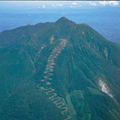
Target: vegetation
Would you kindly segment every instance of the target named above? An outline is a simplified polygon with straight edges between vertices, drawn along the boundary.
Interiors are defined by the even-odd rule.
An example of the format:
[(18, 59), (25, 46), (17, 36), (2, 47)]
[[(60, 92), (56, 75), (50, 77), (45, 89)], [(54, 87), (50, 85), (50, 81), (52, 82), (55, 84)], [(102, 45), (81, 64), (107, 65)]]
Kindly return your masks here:
[[(11, 30), (4, 31), (0, 33), (0, 89), (0, 119), (3, 120), (66, 120), (69, 115), (71, 120), (120, 120), (120, 64), (120, 45), (107, 40), (93, 29), (89, 26), (85, 24), (77, 24), (71, 21), (64, 17), (62, 17), (54, 23), (40, 23), (33, 26), (31, 25), (18, 28)], [(50, 94), (47, 95), (48, 90), (41, 89), (42, 86), (46, 89), (52, 88), (57, 95), (65, 105), (68, 109), (67, 113), (62, 114), (63, 107), (59, 108), (54, 102), (54, 100), (49, 99)], [(41, 80), (45, 80), (46, 70), (49, 63), (53, 67), (50, 73), (52, 73), (51, 80), (46, 80), (52, 83), (50, 85), (46, 85), (46, 82), (42, 82)], [(99, 83), (99, 79), (108, 87), (106, 88), (114, 97), (109, 96), (104, 90)], [(47, 60), (51, 59), (50, 55), (52, 55), (55, 64), (52, 63)], [(59, 50), (53, 55), (55, 49), (62, 48), (59, 53)], [(62, 43), (63, 39), (67, 41), (64, 47)], [(53, 41), (51, 43), (51, 37)], [(56, 58), (55, 57), (56, 54), (58, 54)]]

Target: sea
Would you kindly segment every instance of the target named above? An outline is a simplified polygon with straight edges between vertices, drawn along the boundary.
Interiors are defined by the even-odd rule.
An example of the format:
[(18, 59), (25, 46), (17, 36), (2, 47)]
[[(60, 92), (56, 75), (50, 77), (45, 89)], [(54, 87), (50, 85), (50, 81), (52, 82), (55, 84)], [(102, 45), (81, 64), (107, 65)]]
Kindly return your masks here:
[(120, 7), (101, 7), (103, 8), (83, 9), (38, 9), (16, 10), (4, 10), (3, 12), (1, 8), (0, 11), (0, 32), (4, 31), (5, 30), (10, 30), (18, 27), (23, 26), (30, 24), (30, 25), (34, 25), (38, 23), (50, 22), (54, 22), (58, 20), (59, 18), (64, 16), (78, 24), (84, 23), (89, 25), (90, 26), (110, 41), (120, 44)]

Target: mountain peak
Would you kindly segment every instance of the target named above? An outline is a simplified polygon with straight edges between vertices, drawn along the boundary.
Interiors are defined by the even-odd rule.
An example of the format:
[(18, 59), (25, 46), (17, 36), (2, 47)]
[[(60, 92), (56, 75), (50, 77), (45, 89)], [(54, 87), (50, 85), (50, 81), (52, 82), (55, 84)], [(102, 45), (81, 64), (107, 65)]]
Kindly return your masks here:
[(70, 20), (65, 17), (62, 17), (60, 18), (54, 23), (59, 24), (63, 24), (61, 25), (68, 24), (77, 24), (75, 23), (74, 22)]
[(84, 24), (77, 24), (68, 19), (64, 17), (62, 17), (54, 23), (43, 23), (31, 26), (27, 26), (18, 28), (13, 30), (5, 31), (0, 34), (0, 92), (0, 120), (15, 120), (17, 117), (20, 120), (64, 120), (99, 120), (120, 120), (120, 62), (120, 48), (119, 46), (108, 41), (93, 29), (88, 27), (88, 25)]
[(62, 17), (60, 18), (55, 22), (64, 21), (69, 21), (66, 17)]

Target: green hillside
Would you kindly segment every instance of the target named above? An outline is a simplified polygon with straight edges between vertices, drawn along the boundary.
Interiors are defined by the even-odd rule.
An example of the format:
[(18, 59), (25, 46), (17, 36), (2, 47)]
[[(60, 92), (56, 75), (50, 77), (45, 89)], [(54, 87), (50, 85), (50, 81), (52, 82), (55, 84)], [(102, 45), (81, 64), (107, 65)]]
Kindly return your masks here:
[(0, 120), (120, 120), (120, 52), (120, 45), (107, 40), (87, 24), (77, 24), (71, 21), (64, 17), (62, 17), (54, 23), (41, 23), (34, 25), (29, 25), (21, 27), (11, 30), (7, 30), (0, 33), (0, 100)]

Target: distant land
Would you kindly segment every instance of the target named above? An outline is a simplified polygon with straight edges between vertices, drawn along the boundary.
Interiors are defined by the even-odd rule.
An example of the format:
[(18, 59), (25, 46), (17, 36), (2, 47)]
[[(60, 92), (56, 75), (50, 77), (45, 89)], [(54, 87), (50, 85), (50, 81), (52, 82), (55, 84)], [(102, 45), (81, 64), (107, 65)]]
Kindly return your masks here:
[(87, 24), (77, 24), (65, 17), (61, 17), (55, 22), (39, 23), (35, 25), (28, 25), (16, 28), (12, 30), (7, 30), (0, 33), (0, 100), (0, 120), (120, 120), (120, 62), (120, 45), (109, 41), (90, 26)]
[(89, 25), (97, 31), (107, 39), (113, 42), (119, 43), (120, 45), (120, 33), (119, 35), (120, 29), (120, 8), (118, 7), (92, 8), (93, 9), (87, 8), (79, 8), (74, 9), (70, 8), (44, 8), (46, 9), (38, 8), (26, 8), (26, 10), (23, 6), (23, 9), (19, 8), (10, 9), (8, 8), (4, 9), (0, 8), (0, 32), (2, 32), (4, 30), (10, 30), (18, 27), (23, 26), (30, 24), (31, 25), (35, 25), (36, 23), (47, 22), (54, 22), (61, 17), (64, 16), (74, 21), (78, 24), (81, 23), (85, 23)]

